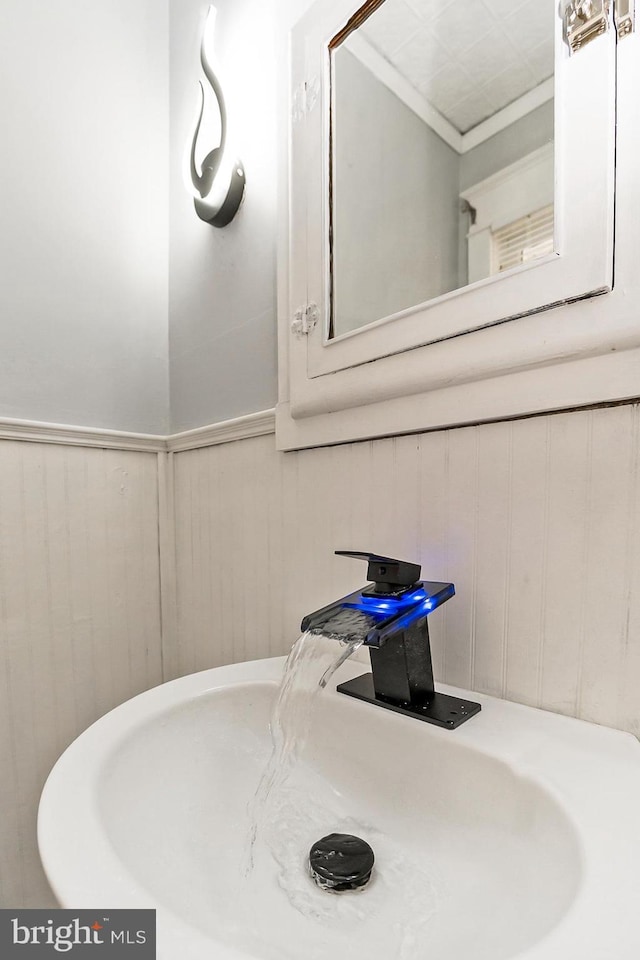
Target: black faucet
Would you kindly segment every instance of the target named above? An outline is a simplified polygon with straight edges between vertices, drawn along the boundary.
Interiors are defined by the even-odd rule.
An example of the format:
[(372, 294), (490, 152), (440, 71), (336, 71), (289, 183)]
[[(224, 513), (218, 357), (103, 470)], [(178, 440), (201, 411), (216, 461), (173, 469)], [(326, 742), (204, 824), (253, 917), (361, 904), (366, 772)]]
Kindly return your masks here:
[(481, 710), (480, 704), (435, 692), (427, 619), (427, 615), (455, 594), (454, 584), (420, 580), (421, 568), (416, 564), (364, 552), (336, 551), (337, 555), (362, 559), (368, 561), (367, 586), (306, 616), (302, 622), (302, 630), (335, 637), (344, 641), (361, 639), (369, 648), (372, 672), (338, 685), (338, 692), (447, 728), (455, 728)]

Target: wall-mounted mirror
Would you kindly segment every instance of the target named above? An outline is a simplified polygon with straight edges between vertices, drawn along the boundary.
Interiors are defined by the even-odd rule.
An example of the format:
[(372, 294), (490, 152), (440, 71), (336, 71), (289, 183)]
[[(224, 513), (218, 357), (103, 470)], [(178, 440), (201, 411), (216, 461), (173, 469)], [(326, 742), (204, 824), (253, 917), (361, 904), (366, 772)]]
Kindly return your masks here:
[[(611, 292), (613, 280), (616, 112), (617, 36), (609, 13), (587, 43), (570, 55), (562, 0), (358, 0), (313, 0), (290, 32), (286, 137), (280, 145), (289, 171), (288, 190), (281, 192), (281, 341), (286, 361), (279, 408), (279, 442), (284, 449), (418, 430), (561, 406), (569, 395), (574, 367), (558, 375), (561, 360), (588, 353), (603, 337), (603, 300), (583, 308), (577, 302)], [(578, 404), (591, 387), (581, 385)], [(556, 393), (546, 388), (556, 374)]]
[(554, 10), (539, 0), (369, 0), (329, 45), (331, 60), (330, 339), (494, 275), (554, 252)]

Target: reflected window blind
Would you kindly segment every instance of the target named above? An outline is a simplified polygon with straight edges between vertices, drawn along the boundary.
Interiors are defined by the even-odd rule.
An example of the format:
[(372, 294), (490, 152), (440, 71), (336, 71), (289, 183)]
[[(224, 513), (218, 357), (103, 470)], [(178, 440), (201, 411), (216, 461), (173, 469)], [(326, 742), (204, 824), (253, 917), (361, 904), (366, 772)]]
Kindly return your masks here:
[(497, 273), (553, 252), (554, 248), (554, 208), (552, 204), (510, 223), (492, 233), (492, 273)]

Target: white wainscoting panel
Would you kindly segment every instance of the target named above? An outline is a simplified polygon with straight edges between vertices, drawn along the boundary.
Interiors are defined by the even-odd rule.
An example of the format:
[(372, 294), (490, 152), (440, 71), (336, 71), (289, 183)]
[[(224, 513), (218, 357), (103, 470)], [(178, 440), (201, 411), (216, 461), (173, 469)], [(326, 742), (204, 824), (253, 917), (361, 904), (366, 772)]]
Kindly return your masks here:
[(55, 905), (40, 866), (36, 841), (36, 815), (39, 796), (49, 770), (61, 752), (85, 728), (112, 707), (161, 680), (157, 454), (5, 440), (0, 443), (0, 907), (45, 907)]
[(175, 454), (177, 570), (178, 673), (186, 673), (223, 663), (286, 653), (297, 636), (302, 615), (364, 583), (365, 566), (333, 555), (335, 549), (371, 550), (421, 562), (425, 579), (454, 581), (458, 595), (430, 617), (435, 670), (439, 680), (640, 733), (640, 413), (635, 404), (282, 454), (276, 451), (270, 435)]

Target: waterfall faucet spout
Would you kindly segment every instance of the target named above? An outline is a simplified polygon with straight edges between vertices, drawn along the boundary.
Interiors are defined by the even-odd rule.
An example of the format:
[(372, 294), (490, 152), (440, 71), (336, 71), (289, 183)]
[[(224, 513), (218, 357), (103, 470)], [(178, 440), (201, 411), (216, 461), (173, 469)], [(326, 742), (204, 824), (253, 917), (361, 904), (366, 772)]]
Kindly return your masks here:
[(337, 555), (367, 560), (370, 584), (308, 615), (302, 621), (302, 630), (336, 637), (342, 641), (360, 639), (369, 647), (372, 672), (337, 686), (338, 692), (448, 728), (456, 727), (479, 711), (479, 704), (435, 692), (427, 618), (430, 613), (456, 593), (453, 583), (420, 580), (421, 567), (417, 564), (364, 552), (336, 551)]

